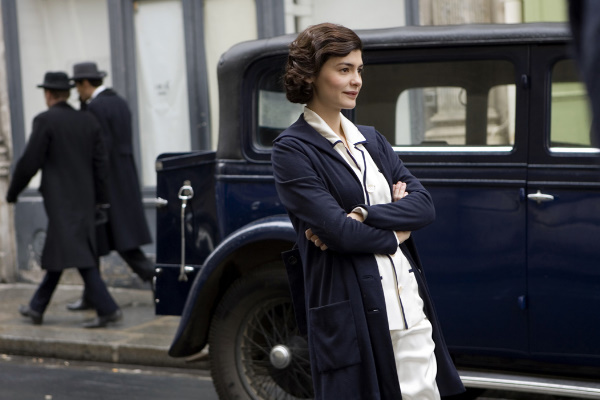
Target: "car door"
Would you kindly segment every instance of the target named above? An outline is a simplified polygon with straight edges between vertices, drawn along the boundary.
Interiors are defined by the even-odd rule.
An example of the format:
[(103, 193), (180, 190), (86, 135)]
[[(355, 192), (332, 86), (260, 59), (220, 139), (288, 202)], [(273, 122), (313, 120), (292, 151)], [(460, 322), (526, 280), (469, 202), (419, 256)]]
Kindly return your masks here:
[(468, 353), (521, 354), (527, 352), (527, 315), (524, 302), (527, 288), (526, 231), (526, 204), (524, 200), (527, 169), (527, 86), (520, 83), (527, 73), (528, 53), (527, 46), (477, 46), (365, 53), (363, 84), (354, 115), (356, 123), (374, 126), (388, 138), (412, 173), (419, 178), (432, 195), (435, 203), (437, 218), (435, 223), (413, 234), (422, 259), (428, 282), (448, 346), (453, 352)]
[(598, 149), (590, 144), (590, 118), (584, 85), (579, 83), (575, 63), (567, 58), (564, 47), (548, 45), (532, 48), (532, 90), (527, 198), (527, 217), (528, 293), (531, 352), (536, 356), (563, 361), (586, 360), (597, 364), (600, 357), (600, 342), (597, 337), (600, 330), (600, 210), (600, 170)]

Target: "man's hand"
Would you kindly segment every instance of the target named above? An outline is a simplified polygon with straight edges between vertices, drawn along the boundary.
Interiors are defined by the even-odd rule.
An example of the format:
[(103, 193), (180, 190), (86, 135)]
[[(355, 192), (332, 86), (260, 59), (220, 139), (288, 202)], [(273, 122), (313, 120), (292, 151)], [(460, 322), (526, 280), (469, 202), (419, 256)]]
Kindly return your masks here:
[(305, 235), (307, 239), (311, 241), (318, 247), (323, 251), (327, 249), (328, 247), (321, 241), (317, 235), (313, 234), (312, 229), (311, 230), (310, 228), (305, 231)]

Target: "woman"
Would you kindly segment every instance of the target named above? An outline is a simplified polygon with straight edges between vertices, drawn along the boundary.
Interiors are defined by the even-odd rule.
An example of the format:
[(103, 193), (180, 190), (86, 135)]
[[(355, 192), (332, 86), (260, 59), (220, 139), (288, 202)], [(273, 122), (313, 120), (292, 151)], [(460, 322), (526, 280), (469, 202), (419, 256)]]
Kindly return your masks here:
[(353, 109), (362, 84), (362, 43), (356, 34), (348, 28), (332, 24), (321, 24), (306, 28), (291, 45), (284, 80), (287, 97), (291, 102), (305, 104), (304, 114), (275, 140), (272, 157), (277, 190), (297, 233), (297, 242), (302, 261), (302, 277), (300, 286), (304, 286), (304, 304), (295, 304), (297, 312), (306, 318), (313, 379), (316, 399), (434, 399), (462, 392), (464, 388), (450, 358), (436, 320), (415, 248), (410, 237), (410, 232), (428, 225), (436, 218), (431, 197), (417, 179), (410, 174), (383, 136), (372, 127), (356, 126), (341, 114), (341, 109)]

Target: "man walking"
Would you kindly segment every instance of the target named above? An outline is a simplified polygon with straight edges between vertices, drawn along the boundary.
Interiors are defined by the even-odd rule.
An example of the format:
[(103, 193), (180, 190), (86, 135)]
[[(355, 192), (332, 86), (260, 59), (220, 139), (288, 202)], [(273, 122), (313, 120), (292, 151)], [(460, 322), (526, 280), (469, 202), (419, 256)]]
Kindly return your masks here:
[(21, 306), (19, 310), (22, 315), (31, 319), (34, 324), (41, 324), (47, 306), (65, 268), (77, 268), (84, 282), (89, 301), (97, 311), (97, 318), (85, 323), (83, 327), (92, 328), (103, 327), (122, 318), (122, 313), (107, 289), (99, 274), (95, 230), (95, 212), (98, 205), (107, 206), (108, 200), (106, 191), (107, 157), (103, 144), (99, 125), (92, 116), (74, 110), (67, 102), (71, 87), (67, 74), (63, 72), (47, 72), (44, 78), (44, 82), (37, 86), (44, 89), (44, 95), (48, 110), (34, 117), (32, 132), (24, 153), (17, 163), (6, 198), (9, 203), (16, 202), (18, 196), (38, 170), (43, 170), (40, 189), (48, 219), (47, 233), (40, 264), (47, 272), (28, 306)]
[[(90, 62), (83, 62), (74, 65), (72, 78), (82, 101), (82, 108), (92, 113), (100, 123), (105, 144), (109, 155), (108, 194), (111, 206), (108, 210), (108, 220), (105, 226), (105, 248), (101, 249), (101, 255), (107, 254), (111, 250), (116, 250), (133, 271), (144, 281), (150, 281), (154, 275), (154, 265), (139, 247), (152, 241), (144, 213), (139, 183), (133, 155), (131, 113), (127, 104), (115, 91), (104, 86), (103, 80), (107, 73), (98, 70), (96, 63)], [(82, 299), (67, 306), (72, 311), (89, 309), (91, 307), (84, 292)], [(100, 243), (104, 242), (100, 237)]]

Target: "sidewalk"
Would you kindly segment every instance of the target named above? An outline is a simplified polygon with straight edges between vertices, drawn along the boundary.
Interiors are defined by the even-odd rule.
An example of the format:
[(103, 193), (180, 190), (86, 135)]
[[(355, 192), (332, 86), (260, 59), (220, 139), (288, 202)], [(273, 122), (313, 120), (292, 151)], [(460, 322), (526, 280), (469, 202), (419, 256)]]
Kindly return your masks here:
[(73, 312), (66, 310), (66, 304), (77, 300), (82, 292), (82, 285), (59, 285), (45, 314), (43, 325), (33, 325), (31, 321), (21, 316), (18, 311), (19, 304), (27, 304), (38, 285), (20, 283), (16, 284), (0, 284), (0, 354), (17, 355), (75, 360), (186, 368), (209, 369), (207, 353), (198, 354), (195, 361), (169, 357), (167, 352), (179, 323), (180, 316), (155, 316), (151, 290), (108, 288), (125, 315), (122, 321), (101, 329), (86, 329), (81, 327), (81, 323), (96, 316), (94, 311)]

